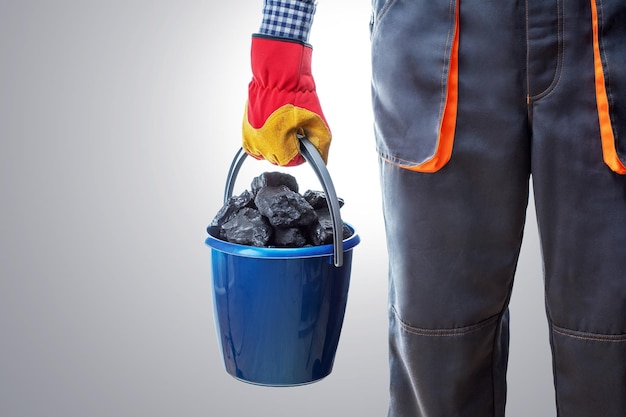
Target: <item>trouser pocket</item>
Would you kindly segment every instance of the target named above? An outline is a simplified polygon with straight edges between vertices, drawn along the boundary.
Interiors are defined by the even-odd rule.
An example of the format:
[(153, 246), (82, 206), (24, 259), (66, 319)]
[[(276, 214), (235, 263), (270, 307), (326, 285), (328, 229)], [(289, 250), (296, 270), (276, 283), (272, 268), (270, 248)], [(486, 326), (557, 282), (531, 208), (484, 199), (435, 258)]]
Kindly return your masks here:
[(374, 1), (371, 28), (372, 56), (372, 91), (376, 141), (379, 154), (388, 161), (404, 168), (422, 172), (434, 172), (443, 167), (451, 157), (455, 130), (458, 100), (458, 65), (459, 1), (443, 1), (435, 0), (408, 2), (392, 0)]

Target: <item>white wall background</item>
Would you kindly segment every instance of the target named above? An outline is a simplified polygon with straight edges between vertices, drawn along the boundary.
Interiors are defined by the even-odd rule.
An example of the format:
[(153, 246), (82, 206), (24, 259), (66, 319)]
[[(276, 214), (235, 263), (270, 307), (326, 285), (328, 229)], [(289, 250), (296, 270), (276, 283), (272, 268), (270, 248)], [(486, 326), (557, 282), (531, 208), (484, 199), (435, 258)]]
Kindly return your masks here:
[[(203, 244), (206, 226), (220, 206), (227, 167), (239, 146), (242, 111), (249, 77), (249, 36), (260, 24), (262, 0), (182, 1), (0, 0), (0, 415), (4, 417), (77, 416), (302, 416), (385, 416), (387, 404), (386, 261), (369, 96), (369, 2), (365, 0), (320, 1), (311, 40), (314, 46), (314, 71), (322, 104), (335, 136), (328, 166), (339, 194), (347, 201), (342, 216), (356, 227), (363, 241), (355, 250), (348, 310), (333, 373), (324, 381), (304, 387), (283, 389), (256, 387), (236, 381), (223, 371), (213, 325), (209, 249)], [(509, 380), (509, 417), (554, 415), (550, 357), (543, 303), (541, 268), (535, 218), (531, 209), (512, 302), (512, 335)], [(240, 175), (242, 188), (249, 178), (272, 167), (249, 159)], [(306, 166), (292, 171), (305, 187), (317, 184)]]

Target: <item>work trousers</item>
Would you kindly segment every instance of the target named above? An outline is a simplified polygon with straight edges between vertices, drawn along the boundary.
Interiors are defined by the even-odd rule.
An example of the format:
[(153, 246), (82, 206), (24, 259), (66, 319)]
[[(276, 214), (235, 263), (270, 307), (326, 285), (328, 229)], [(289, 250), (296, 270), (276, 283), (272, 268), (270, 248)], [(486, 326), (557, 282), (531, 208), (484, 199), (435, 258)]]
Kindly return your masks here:
[(625, 0), (374, 0), (371, 27), (373, 105), (389, 260), (390, 417), (502, 417), (505, 413), (509, 326), (508, 305), (522, 239), (531, 178), (533, 186), (545, 276), (545, 293), (558, 417), (626, 417), (626, 166), (626, 4)]

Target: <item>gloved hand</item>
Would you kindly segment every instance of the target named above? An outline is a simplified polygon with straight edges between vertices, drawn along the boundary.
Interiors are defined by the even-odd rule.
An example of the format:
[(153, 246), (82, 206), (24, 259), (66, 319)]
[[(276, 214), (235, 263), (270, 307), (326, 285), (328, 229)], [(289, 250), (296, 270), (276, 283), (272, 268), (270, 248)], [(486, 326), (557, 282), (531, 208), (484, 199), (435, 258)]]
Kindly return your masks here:
[(289, 166), (301, 164), (304, 160), (301, 154), (297, 134), (305, 136), (318, 150), (326, 164), (331, 138), (331, 133), (320, 106), (311, 69), (312, 48), (301, 42), (255, 34), (252, 39), (251, 58), (253, 78), (249, 85), (248, 97), (243, 124), (243, 149), (250, 155), (258, 159), (265, 159), (276, 165)]

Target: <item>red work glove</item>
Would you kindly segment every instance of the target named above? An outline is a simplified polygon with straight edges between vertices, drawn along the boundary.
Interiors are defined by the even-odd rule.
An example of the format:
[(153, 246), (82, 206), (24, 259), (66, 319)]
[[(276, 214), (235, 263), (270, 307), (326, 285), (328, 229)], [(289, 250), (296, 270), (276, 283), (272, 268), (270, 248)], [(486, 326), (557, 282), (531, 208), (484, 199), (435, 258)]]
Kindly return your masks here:
[(305, 136), (319, 151), (322, 158), (326, 163), (331, 139), (331, 133), (320, 106), (311, 69), (312, 48), (301, 42), (255, 34), (252, 39), (251, 58), (253, 78), (249, 85), (249, 92), (243, 124), (243, 149), (252, 156), (258, 159), (265, 159), (276, 165), (289, 166), (301, 164), (304, 160), (300, 152), (298, 134)]

